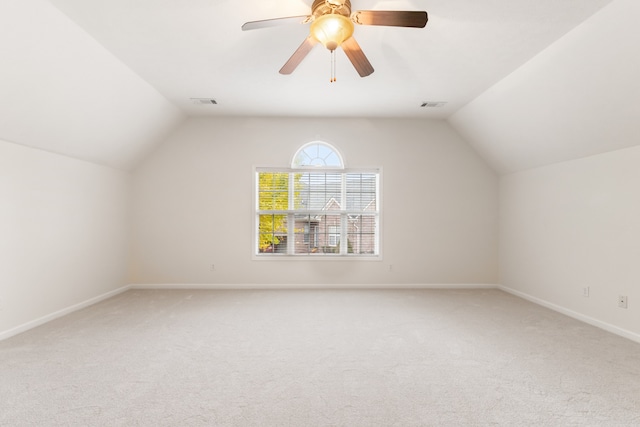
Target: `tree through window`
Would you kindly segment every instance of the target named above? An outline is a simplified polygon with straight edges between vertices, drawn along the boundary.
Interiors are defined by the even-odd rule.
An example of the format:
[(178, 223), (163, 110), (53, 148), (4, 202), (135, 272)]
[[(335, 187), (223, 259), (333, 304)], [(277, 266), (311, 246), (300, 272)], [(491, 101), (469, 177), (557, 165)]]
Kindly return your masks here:
[(277, 255), (314, 256), (324, 255), (361, 256), (375, 256), (379, 254), (379, 185), (380, 175), (378, 169), (346, 169), (341, 156), (331, 145), (321, 142), (313, 142), (300, 148), (293, 157), (291, 169), (256, 168), (256, 244), (255, 253), (260, 256)]

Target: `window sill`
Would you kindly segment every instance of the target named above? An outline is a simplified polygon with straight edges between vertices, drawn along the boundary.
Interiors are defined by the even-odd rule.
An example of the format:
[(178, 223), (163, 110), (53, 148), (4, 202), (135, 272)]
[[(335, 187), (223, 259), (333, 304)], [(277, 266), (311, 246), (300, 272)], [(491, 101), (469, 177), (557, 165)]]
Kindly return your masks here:
[(356, 255), (324, 254), (314, 254), (310, 255), (306, 254), (297, 255), (279, 254), (254, 254), (251, 260), (264, 261), (314, 261), (312, 262), (321, 261), (381, 261), (383, 260), (381, 255)]

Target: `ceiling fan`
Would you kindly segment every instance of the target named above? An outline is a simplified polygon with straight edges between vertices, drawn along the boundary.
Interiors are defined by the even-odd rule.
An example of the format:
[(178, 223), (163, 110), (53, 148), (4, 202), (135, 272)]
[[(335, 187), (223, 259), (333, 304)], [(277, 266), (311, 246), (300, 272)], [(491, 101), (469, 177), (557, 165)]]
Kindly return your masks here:
[(291, 74), (316, 44), (321, 43), (332, 52), (332, 71), (331, 82), (335, 81), (335, 50), (340, 46), (361, 77), (365, 77), (373, 73), (374, 69), (353, 36), (354, 24), (366, 25), (424, 28), (429, 18), (426, 11), (387, 11), (359, 10), (352, 13), (350, 0), (313, 0), (311, 15), (304, 15), (247, 22), (241, 26), (243, 31), (294, 23), (306, 24), (311, 23), (310, 34), (303, 42), (279, 71), (282, 74)]

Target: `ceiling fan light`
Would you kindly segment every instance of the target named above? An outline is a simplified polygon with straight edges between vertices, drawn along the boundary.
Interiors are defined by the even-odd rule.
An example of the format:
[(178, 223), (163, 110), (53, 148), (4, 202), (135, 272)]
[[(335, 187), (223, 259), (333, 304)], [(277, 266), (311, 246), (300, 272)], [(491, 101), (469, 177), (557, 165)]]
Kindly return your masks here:
[(332, 51), (342, 44), (346, 40), (352, 36), (354, 30), (354, 26), (351, 20), (347, 17), (337, 14), (328, 14), (316, 18), (312, 24), (310, 29), (311, 35), (328, 49)]

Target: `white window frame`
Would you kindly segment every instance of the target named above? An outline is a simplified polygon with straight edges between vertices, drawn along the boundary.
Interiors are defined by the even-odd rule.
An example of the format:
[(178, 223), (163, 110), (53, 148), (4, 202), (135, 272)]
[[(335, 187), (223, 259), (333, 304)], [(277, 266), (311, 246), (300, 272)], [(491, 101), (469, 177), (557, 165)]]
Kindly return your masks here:
[[(341, 153), (332, 145), (323, 141), (312, 141), (300, 147), (294, 155), (291, 161), (291, 168), (293, 169), (313, 167), (330, 168), (336, 168), (343, 169), (345, 164)], [(320, 157), (311, 157), (312, 155), (316, 156), (316, 154), (312, 153), (314, 146), (318, 146), (317, 153), (319, 156), (319, 147), (323, 147), (324, 149), (329, 151), (328, 155)], [(300, 155), (307, 157), (312, 162), (307, 164), (298, 164), (297, 161)], [(327, 160), (334, 157), (337, 161), (337, 164), (331, 164), (327, 165)], [(323, 165), (320, 164), (321, 161)]]
[[(303, 145), (296, 152), (290, 162), (290, 168), (272, 168), (254, 167), (255, 182), (253, 187), (255, 204), (254, 209), (254, 222), (252, 255), (254, 259), (362, 259), (372, 259), (381, 260), (381, 238), (382, 234), (381, 205), (381, 186), (382, 172), (380, 168), (366, 169), (345, 169), (343, 156), (333, 145), (323, 141), (316, 140)], [(304, 209), (295, 209), (294, 182), (295, 173), (341, 174), (340, 200), (333, 199), (339, 206), (340, 210), (326, 210), (326, 205), (321, 209), (314, 210)], [(270, 211), (259, 211), (259, 176), (260, 172), (288, 173), (288, 208)], [(287, 218), (286, 253), (275, 252), (276, 246), (273, 252), (260, 253), (259, 247), (260, 233), (260, 215), (281, 215)], [(335, 215), (340, 217), (337, 233), (334, 225), (331, 225), (333, 233), (329, 233), (329, 228), (324, 231), (324, 240), (318, 231), (319, 225), (311, 226), (311, 222), (304, 225), (309, 225), (309, 235), (304, 234), (302, 245), (323, 242), (325, 247), (338, 248), (328, 252), (321, 250), (319, 255), (311, 251), (296, 253), (296, 217), (299, 213), (317, 218)], [(370, 205), (349, 211), (344, 208), (347, 204), (347, 175), (364, 173), (375, 174), (375, 204), (373, 212), (369, 209)], [(374, 236), (373, 253), (349, 253), (349, 224), (356, 218), (367, 218), (373, 218)], [(357, 237), (355, 247), (362, 248), (363, 241)], [(363, 243), (371, 246), (371, 241)]]
[[(252, 250), (252, 260), (274, 260), (278, 259), (297, 260), (343, 260), (382, 260), (382, 247), (381, 243), (382, 229), (382, 215), (381, 211), (382, 201), (382, 192), (381, 188), (382, 168), (344, 168), (340, 169), (321, 167), (307, 166), (295, 168), (253, 167), (254, 178), (253, 189), (254, 199), (253, 214), (254, 220)], [(286, 215), (290, 223), (295, 223), (295, 215), (300, 213), (312, 215), (325, 215), (329, 214), (340, 215), (340, 236), (348, 236), (348, 218), (364, 214), (373, 217), (375, 230), (374, 243), (374, 252), (370, 254), (348, 252), (348, 241), (345, 237), (339, 239), (339, 250), (334, 253), (311, 254), (305, 253), (295, 253), (295, 231), (293, 226), (288, 227), (287, 244), (287, 253), (260, 253), (258, 248), (260, 215), (271, 214)], [(320, 210), (316, 211), (306, 210), (295, 210), (292, 205), (285, 210), (271, 211), (259, 211), (259, 176), (260, 172), (288, 173), (291, 183), (295, 173), (335, 173), (342, 174), (341, 194), (343, 199), (340, 203), (341, 209), (333, 211)], [(354, 174), (366, 173), (373, 173), (376, 177), (376, 194), (374, 211), (347, 210), (343, 208), (346, 204), (346, 174)], [(293, 185), (289, 185), (289, 191), (293, 193)], [(289, 197), (290, 205), (293, 203), (293, 197)]]

